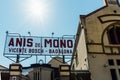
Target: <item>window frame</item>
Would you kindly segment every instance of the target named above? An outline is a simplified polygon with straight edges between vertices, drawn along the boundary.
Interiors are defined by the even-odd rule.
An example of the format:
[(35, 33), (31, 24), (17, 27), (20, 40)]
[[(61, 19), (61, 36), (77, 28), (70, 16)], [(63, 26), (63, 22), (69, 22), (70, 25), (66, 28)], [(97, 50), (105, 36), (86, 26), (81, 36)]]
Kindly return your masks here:
[[(120, 24), (119, 26), (117, 25), (112, 25), (110, 29), (107, 30), (107, 33), (109, 44), (116, 45), (120, 44), (120, 39), (119, 35), (120, 31)], [(119, 29), (119, 30), (118, 31), (118, 29)]]
[(108, 59), (108, 63), (110, 66), (114, 66), (115, 64), (113, 59)]

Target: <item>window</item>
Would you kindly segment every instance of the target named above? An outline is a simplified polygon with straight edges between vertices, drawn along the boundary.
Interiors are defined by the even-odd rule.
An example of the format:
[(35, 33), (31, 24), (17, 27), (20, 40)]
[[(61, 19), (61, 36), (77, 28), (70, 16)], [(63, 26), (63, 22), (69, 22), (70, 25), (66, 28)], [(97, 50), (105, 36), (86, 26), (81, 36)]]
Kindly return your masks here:
[(36, 73), (34, 72), (33, 76), (33, 80), (36, 80)]
[(119, 74), (120, 76), (120, 69), (118, 69)]
[(114, 65), (114, 60), (113, 59), (109, 59), (108, 62), (109, 65)]
[(112, 28), (108, 30), (108, 37), (110, 44), (120, 44), (120, 35), (119, 37), (120, 33), (120, 26), (113, 26)]
[(120, 59), (108, 59), (109, 68), (110, 68), (111, 79), (114, 80), (118, 80), (118, 79), (120, 76)]
[(39, 80), (40, 80), (40, 76), (39, 72), (37, 73), (38, 77), (37, 75), (38, 79)]
[(108, 3), (111, 4), (116, 4), (117, 2), (113, 0), (108, 0)]
[(120, 59), (118, 60), (116, 60), (117, 65), (119, 65), (120, 67)]
[(117, 77), (116, 70), (114, 69), (110, 69), (112, 80), (118, 80)]

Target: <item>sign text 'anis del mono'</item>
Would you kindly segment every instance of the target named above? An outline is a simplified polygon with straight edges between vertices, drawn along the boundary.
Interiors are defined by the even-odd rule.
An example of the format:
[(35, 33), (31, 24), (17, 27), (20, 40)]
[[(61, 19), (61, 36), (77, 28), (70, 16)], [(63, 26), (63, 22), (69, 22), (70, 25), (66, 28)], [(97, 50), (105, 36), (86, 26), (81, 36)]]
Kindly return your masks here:
[(12, 53), (25, 54), (31, 54), (29, 53), (36, 54), (50, 54), (48, 53), (53, 54), (64, 54), (62, 55), (67, 54), (71, 54), (73, 51), (74, 40), (69, 38), (68, 39), (56, 38), (49, 38), (45, 37), (47, 38), (38, 37), (40, 38), (36, 37), (8, 37), (7, 40), (5, 47), (5, 53), (10, 53), (14, 54)]

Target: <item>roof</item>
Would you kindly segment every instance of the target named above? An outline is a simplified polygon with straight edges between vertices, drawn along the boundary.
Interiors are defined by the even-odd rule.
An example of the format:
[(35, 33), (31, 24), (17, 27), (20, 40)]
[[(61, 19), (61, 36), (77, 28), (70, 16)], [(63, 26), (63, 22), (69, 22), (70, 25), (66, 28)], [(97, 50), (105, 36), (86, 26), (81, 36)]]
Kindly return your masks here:
[(0, 65), (0, 70), (5, 70), (9, 68), (3, 67), (5, 66)]
[[(118, 5), (120, 8), (119, 1), (117, 0), (103, 0), (105, 4), (104, 6), (92, 12), (87, 14), (88, 15), (84, 15), (84, 17), (87, 17), (93, 15), (93, 14), (102, 10), (107, 7), (108, 7), (112, 5), (112, 7)], [(81, 16), (82, 16), (82, 15), (81, 14)]]
[(63, 62), (63, 58), (56, 56), (57, 57), (53, 57), (48, 63), (49, 64), (53, 67), (59, 67), (61, 65), (67, 65), (65, 64), (69, 65), (68, 64)]

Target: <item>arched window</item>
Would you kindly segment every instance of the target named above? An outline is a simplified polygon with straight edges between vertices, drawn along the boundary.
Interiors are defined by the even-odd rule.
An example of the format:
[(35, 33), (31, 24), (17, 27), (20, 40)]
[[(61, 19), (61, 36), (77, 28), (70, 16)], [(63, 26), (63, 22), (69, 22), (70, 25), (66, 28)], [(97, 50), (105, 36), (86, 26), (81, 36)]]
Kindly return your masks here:
[(109, 43), (112, 44), (120, 44), (120, 26), (116, 25), (118, 26), (114, 25), (113, 24), (112, 28), (111, 28), (107, 31), (108, 35)]

